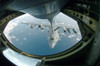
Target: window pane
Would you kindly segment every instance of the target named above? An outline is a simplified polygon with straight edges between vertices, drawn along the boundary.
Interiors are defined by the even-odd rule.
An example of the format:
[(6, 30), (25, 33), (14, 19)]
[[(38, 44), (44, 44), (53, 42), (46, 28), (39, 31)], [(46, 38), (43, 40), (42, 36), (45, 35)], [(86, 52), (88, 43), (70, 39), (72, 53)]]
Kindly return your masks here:
[(73, 19), (62, 13), (59, 14), (55, 17), (54, 26), (55, 27), (52, 32), (52, 28), (48, 20), (46, 19), (39, 19), (32, 16), (28, 14), (25, 14), (18, 17), (10, 21), (8, 25), (6, 27), (4, 31), (4, 33), (8, 40), (17, 48), (21, 50), (30, 54), (37, 55), (50, 55), (59, 53), (64, 51), (67, 50), (72, 47), (82, 39), (81, 33), (78, 26), (77, 21), (76, 21)]

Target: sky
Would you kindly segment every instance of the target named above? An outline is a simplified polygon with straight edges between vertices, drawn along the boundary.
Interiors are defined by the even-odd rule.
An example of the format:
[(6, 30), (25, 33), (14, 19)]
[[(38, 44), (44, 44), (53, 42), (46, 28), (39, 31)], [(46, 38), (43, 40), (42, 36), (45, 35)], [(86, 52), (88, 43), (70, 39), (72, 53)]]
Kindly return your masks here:
[(60, 37), (59, 41), (58, 41), (56, 46), (52, 49), (50, 47), (48, 43), (48, 32), (49, 30), (46, 26), (42, 32), (42, 30), (38, 30), (38, 26), (33, 27), (35, 28), (30, 28), (30, 26), (26, 24), (22, 24), (22, 22), (34, 23), (39, 24), (49, 24), (49, 21), (46, 19), (42, 20), (34, 17), (28, 14), (25, 14), (14, 19), (10, 21), (6, 28), (5, 27), (4, 33), (8, 40), (17, 48), (27, 53), (35, 55), (50, 55), (54, 54), (59, 53), (66, 50), (70, 48), (80, 41), (82, 37), (81, 38), (81, 34), (80, 32), (76, 21), (71, 18), (67, 16), (62, 13), (61, 13), (57, 15), (55, 19), (56, 19), (56, 21), (60, 26), (60, 24), (64, 24), (64, 26), (73, 28), (77, 29), (77, 34), (76, 34), (71, 30), (70, 29), (71, 33), (66, 32), (65, 34), (61, 28), (59, 30), (58, 28)]

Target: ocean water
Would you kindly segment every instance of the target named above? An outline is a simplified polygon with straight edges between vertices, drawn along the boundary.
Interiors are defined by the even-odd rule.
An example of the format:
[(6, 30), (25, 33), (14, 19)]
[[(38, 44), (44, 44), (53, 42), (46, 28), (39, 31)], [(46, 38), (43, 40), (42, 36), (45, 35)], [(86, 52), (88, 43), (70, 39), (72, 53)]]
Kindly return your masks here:
[[(58, 30), (59, 38), (56, 43), (55, 47), (54, 48), (50, 48), (50, 46), (48, 38), (49, 28), (47, 27), (51, 25), (50, 24), (48, 20), (46, 19), (42, 20), (44, 19), (39, 19), (32, 16), (28, 14), (25, 14), (14, 19), (10, 21), (9, 22), (9, 23), (6, 28), (5, 27), (4, 33), (7, 38), (12, 44), (13, 45), (17, 48), (21, 50), (30, 54), (37, 55), (50, 55), (59, 53), (67, 50), (72, 47), (82, 39), (81, 33), (78, 26), (77, 22), (71, 18), (67, 16), (62, 13), (61, 13), (57, 15), (55, 19), (55, 20), (57, 24), (57, 28), (58, 26), (60, 27), (56, 30)], [(65, 33), (62, 27), (70, 28), (69, 29), (70, 32), (67, 31), (67, 29)], [(76, 33), (71, 29), (75, 29), (77, 33)], [(42, 28), (41, 26), (42, 24)]]

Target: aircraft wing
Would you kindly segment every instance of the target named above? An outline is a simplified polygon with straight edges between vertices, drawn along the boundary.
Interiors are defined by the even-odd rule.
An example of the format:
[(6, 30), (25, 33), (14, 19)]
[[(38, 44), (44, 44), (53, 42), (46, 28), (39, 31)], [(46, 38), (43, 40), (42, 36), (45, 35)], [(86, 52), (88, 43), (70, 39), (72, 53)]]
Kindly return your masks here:
[[(55, 31), (59, 29), (60, 28), (62, 28), (64, 32), (72, 33), (70, 32), (72, 31), (76, 34), (77, 34), (77, 30), (79, 30), (79, 29), (75, 27), (71, 27), (70, 25), (70, 27), (65, 25), (64, 23), (63, 23), (58, 24), (60, 23), (54, 25), (57, 27), (53, 30)], [(26, 24), (30, 26), (32, 28), (36, 26), (37, 24), (38, 26), (38, 28), (44, 27), (48, 27), (48, 28), (52, 26), (48, 23), (41, 23), (43, 22), (39, 23), (34, 23), (30, 22), (32, 23), (26, 22), (22, 22), (22, 24)]]
[(48, 23), (49, 24), (45, 23), (40, 22), (42, 23), (35, 23), (29, 22), (31, 23), (27, 22), (22, 22), (22, 24), (26, 24), (30, 26), (32, 28), (36, 26), (37, 24), (38, 26), (38, 28), (45, 27), (50, 27), (50, 24)]
[(76, 34), (77, 34), (77, 30), (79, 30), (79, 28), (77, 27), (73, 27), (69, 26), (71, 27), (65, 25), (62, 23), (63, 24), (59, 24), (55, 25), (58, 27), (53, 31), (59, 30), (57, 29), (62, 28), (64, 32), (72, 33), (70, 32), (72, 31)]

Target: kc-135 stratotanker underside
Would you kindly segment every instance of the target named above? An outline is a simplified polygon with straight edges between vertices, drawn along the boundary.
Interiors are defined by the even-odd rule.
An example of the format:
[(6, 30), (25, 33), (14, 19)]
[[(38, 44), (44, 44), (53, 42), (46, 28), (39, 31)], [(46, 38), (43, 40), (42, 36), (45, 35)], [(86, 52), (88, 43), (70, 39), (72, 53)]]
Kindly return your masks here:
[[(100, 11), (100, 1), (98, 0), (0, 0), (0, 52), (0, 65), (2, 64), (3, 66), (10, 65), (17, 65), (21, 66), (25, 65), (32, 66), (99, 66), (100, 64), (100, 37)], [(23, 40), (22, 42), (21, 38), (24, 37)], [(28, 13), (28, 17), (23, 15), (27, 15)], [(71, 23), (75, 21), (77, 23)], [(75, 39), (78, 42), (74, 42)], [(12, 36), (13, 34), (17, 36)], [(59, 50), (62, 48), (64, 50)], [(19, 37), (19, 39), (17, 38), (15, 37)], [(8, 32), (11, 31), (12, 33)], [(25, 35), (29, 34), (28, 35), (28, 36)], [(25, 37), (27, 37), (29, 38), (25, 38)], [(56, 52), (53, 51), (58, 51)], [(48, 54), (45, 53), (50, 53)], [(72, 22), (71, 20), (72, 18)]]

